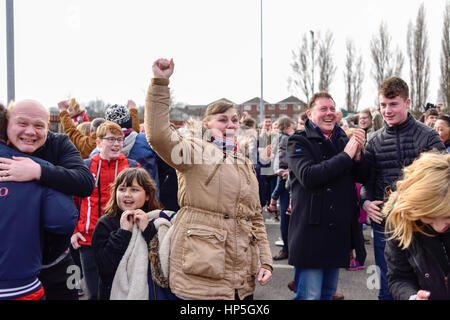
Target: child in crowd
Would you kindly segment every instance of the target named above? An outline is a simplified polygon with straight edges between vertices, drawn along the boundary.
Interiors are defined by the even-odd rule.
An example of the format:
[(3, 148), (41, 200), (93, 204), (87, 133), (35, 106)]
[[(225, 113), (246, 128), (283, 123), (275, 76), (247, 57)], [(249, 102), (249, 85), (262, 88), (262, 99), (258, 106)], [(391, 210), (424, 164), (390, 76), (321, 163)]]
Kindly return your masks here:
[[(157, 210), (160, 216), (155, 219), (150, 219), (148, 213), (161, 207), (156, 197), (156, 188), (155, 183), (145, 169), (137, 168), (130, 168), (122, 171), (112, 185), (110, 199), (105, 208), (105, 214), (98, 221), (93, 234), (92, 245), (99, 274), (99, 296), (100, 300), (119, 299), (133, 299), (137, 300), (144, 299), (157, 300), (176, 299), (167, 286), (167, 279), (159, 279), (165, 277), (160, 273), (156, 275), (161, 264), (149, 262), (152, 256), (150, 247), (159, 225), (172, 219), (161, 210)], [(123, 271), (121, 265), (130, 261), (132, 270)], [(153, 275), (159, 277), (153, 280)]]
[(97, 148), (101, 151), (90, 159), (85, 159), (85, 164), (89, 169), (95, 180), (95, 186), (94, 190), (90, 196), (81, 199), (80, 204), (80, 216), (77, 225), (71, 238), (72, 247), (76, 250), (80, 249), (80, 253), (81, 263), (86, 284), (89, 291), (89, 300), (96, 300), (98, 295), (98, 277), (97, 270), (91, 246), (91, 238), (97, 222), (102, 215), (105, 206), (109, 200), (110, 192), (109, 185), (113, 183), (118, 173), (126, 168), (140, 166), (139, 163), (126, 157), (122, 154), (124, 135), (119, 125), (110, 121), (106, 121), (99, 126), (96, 132), (97, 140), (96, 138)]
[(68, 99), (69, 106), (68, 110), (74, 124), (76, 126), (84, 122), (89, 122), (89, 118), (86, 113), (80, 106), (78, 102), (73, 98), (69, 100)]

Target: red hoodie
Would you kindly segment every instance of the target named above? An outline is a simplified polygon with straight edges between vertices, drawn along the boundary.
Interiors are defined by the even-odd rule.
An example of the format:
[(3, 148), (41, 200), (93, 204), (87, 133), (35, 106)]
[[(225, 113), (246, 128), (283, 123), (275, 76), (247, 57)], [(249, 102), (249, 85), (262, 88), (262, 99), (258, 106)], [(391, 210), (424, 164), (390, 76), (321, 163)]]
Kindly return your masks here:
[[(94, 229), (98, 220), (103, 214), (103, 210), (111, 195), (110, 190), (110, 184), (113, 183), (118, 174), (123, 170), (130, 167), (129, 161), (134, 161), (128, 159), (122, 154), (115, 160), (109, 161), (101, 158), (100, 154), (96, 154), (90, 159), (85, 160), (88, 164), (90, 160), (90, 170), (96, 182), (93, 193), (88, 197), (81, 199), (80, 216), (76, 227), (73, 234), (80, 232), (87, 241), (79, 241), (79, 245), (91, 245), (91, 240)], [(136, 164), (140, 167), (139, 163)]]

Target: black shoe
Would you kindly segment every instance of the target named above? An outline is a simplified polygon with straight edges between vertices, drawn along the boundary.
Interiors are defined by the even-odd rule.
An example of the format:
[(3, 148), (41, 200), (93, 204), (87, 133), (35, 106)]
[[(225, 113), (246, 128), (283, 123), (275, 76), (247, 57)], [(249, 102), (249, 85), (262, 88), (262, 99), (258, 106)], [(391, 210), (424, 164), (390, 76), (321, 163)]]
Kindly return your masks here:
[(287, 259), (288, 257), (288, 253), (285, 251), (284, 250), (280, 250), (278, 254), (272, 258), (274, 259), (272, 260), (280, 260)]

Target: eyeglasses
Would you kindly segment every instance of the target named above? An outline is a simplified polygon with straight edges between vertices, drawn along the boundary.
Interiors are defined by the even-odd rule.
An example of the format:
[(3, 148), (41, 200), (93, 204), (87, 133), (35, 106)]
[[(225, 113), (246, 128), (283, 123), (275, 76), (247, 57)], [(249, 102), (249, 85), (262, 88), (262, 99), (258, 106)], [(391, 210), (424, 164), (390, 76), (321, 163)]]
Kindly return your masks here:
[(110, 143), (112, 144), (117, 141), (118, 143), (122, 143), (124, 140), (124, 138), (122, 137), (115, 138), (113, 137), (109, 137), (105, 138), (102, 138), (102, 140), (106, 140)]

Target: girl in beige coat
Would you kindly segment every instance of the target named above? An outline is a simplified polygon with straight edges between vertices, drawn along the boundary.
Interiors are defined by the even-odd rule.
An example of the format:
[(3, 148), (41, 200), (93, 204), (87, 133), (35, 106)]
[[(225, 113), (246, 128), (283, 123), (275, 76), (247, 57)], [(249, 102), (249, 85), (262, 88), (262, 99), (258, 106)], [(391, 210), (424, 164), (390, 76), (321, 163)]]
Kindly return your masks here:
[(169, 79), (174, 69), (173, 60), (159, 59), (153, 65), (154, 78), (149, 87), (146, 99), (145, 120), (145, 128), (148, 141), (161, 158), (178, 171), (178, 199), (180, 207), (174, 226), (170, 250), (169, 284), (173, 293), (182, 298), (195, 299), (237, 299), (252, 298), (256, 278), (261, 285), (267, 284), (272, 278), (272, 258), (260, 206), (257, 180), (252, 164), (239, 152), (236, 137), (239, 126), (238, 114), (231, 103), (219, 102), (208, 107), (203, 122), (191, 136), (181, 136), (169, 126)]

